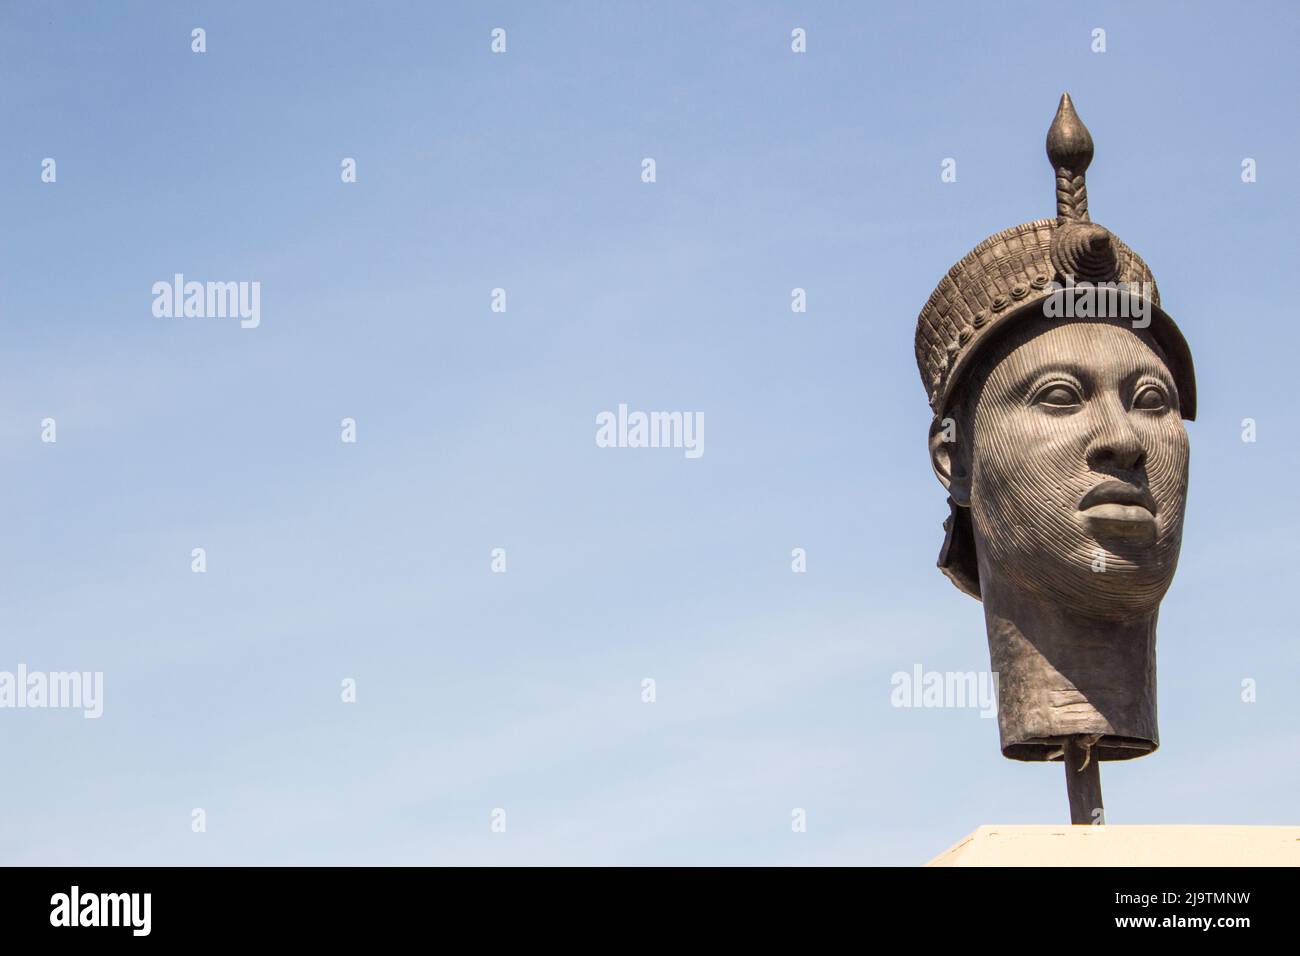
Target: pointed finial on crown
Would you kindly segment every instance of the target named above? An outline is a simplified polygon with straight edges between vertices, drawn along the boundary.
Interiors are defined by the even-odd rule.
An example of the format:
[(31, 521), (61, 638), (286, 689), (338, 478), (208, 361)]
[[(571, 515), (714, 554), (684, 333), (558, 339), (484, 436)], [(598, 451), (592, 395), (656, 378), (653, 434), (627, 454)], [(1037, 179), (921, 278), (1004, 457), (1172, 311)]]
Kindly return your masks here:
[(1052, 238), (1050, 255), (1059, 277), (1073, 276), (1074, 280), (1103, 281), (1113, 279), (1118, 270), (1118, 256), (1109, 231), (1091, 222), (1088, 207), (1085, 173), (1093, 158), (1094, 150), (1091, 135), (1076, 113), (1068, 93), (1064, 93), (1046, 139), (1047, 152), (1056, 175), (1057, 225)]
[(1047, 153), (1056, 174), (1058, 222), (1076, 221), (1089, 222), (1085, 178), (1085, 173), (1093, 158), (1094, 148), (1090, 133), (1077, 114), (1068, 93), (1063, 93), (1054, 119), (1048, 132), (1046, 141)]

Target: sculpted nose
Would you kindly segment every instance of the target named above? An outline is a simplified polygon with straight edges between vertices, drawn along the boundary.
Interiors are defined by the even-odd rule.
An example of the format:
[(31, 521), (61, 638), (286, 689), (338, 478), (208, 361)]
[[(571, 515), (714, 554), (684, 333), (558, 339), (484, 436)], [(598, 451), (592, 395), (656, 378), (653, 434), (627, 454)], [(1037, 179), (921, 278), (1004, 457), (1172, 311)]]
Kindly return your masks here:
[(1124, 408), (1118, 400), (1108, 401), (1102, 399), (1097, 431), (1088, 449), (1087, 460), (1090, 469), (1102, 471), (1117, 469), (1127, 472), (1139, 471), (1145, 464), (1145, 449)]

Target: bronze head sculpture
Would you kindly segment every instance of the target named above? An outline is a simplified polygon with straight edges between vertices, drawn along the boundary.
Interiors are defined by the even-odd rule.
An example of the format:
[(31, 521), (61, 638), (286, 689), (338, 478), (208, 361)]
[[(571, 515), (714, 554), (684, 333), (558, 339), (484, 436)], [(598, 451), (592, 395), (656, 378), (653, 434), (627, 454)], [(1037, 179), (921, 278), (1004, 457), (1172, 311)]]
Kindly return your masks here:
[(983, 601), (993, 671), (998, 675), (998, 711), (1002, 753), (1010, 759), (1066, 762), (1073, 823), (1098, 823), (1102, 812), (1097, 762), (1140, 757), (1157, 749), (1155, 631), (1159, 604), (1172, 580), (1180, 548), (1188, 469), (1188, 440), (1182, 421), (1195, 418), (1195, 382), (1190, 350), (1173, 320), (1161, 309), (1153, 275), (1138, 255), (1089, 217), (1085, 179), (1094, 144), (1065, 94), (1046, 138), (1057, 187), (1057, 217), (1014, 227), (987, 238), (948, 272), (919, 315), (915, 353), (934, 417), (930, 430), (931, 464), (951, 496), (939, 566), (958, 588)]

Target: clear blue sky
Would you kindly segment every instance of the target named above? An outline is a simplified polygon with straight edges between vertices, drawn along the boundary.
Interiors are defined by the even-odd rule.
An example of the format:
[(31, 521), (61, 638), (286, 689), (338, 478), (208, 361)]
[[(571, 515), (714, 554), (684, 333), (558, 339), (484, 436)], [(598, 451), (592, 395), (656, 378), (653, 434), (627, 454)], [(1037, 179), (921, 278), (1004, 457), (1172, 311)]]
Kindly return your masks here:
[[(1061, 822), (1067, 814), (1061, 768), (1004, 760), (995, 723), (972, 711), (891, 708), (891, 673), (988, 668), (981, 608), (934, 569), (946, 504), (926, 458), (927, 407), (911, 353), (916, 314), (948, 266), (990, 232), (1055, 212), (1043, 140), (1061, 91), (1069, 90), (1097, 145), (1089, 177), (1091, 212), (1146, 258), (1196, 355), (1200, 396), (1182, 562), (1159, 628), (1160, 752), (1104, 771), (1111, 823), (1297, 823), (1300, 656), (1295, 623), (1295, 304), (1298, 15), (1291, 4), (1039, 4), (673, 3), (207, 4), (6, 4), (0, 17), (0, 435), (6, 480), (0, 596), (0, 669), (104, 671), (104, 713), (0, 710), (5, 767), (0, 863), (921, 863), (981, 823)], [(153, 317), (151, 284), (179, 272), (192, 279), (261, 281), (261, 326)], [(618, 406), (704, 412), (706, 454), (596, 448), (595, 414)], [(508, 312), (489, 311), (491, 288), (507, 288)], [(793, 287), (807, 288), (808, 313), (790, 313)], [(807, 29), (808, 53), (790, 52), (791, 28)], [(358, 443), (340, 442), (341, 418), (357, 419)], [(208, 573), (190, 572), (192, 548), (207, 548)], [(358, 183), (339, 181), (344, 156), (358, 160)], [(808, 573), (790, 572), (793, 547), (807, 549)], [(658, 182), (641, 183), (641, 158), (656, 158)], [(339, 702), (343, 678), (357, 680), (358, 703)], [(490, 573), (494, 547), (507, 549), (508, 573)], [(206, 28), (208, 53), (190, 52), (193, 27)], [(494, 807), (507, 809), (507, 833), (489, 832)], [(507, 29), (508, 53), (488, 50), (496, 26)], [(44, 417), (57, 419), (57, 444), (39, 440)], [(808, 833), (790, 831), (793, 807), (807, 810)], [(1107, 30), (1107, 53), (1090, 52), (1092, 28)], [(57, 183), (40, 182), (42, 158), (57, 160)], [(958, 182), (940, 183), (945, 157), (957, 159)], [(191, 833), (192, 808), (207, 811), (207, 833)], [(644, 677), (657, 680), (657, 703), (640, 702)], [(1258, 702), (1241, 702), (1242, 679), (1258, 681)], [(1242, 418), (1257, 420), (1258, 441), (1241, 442)], [(1240, 181), (1244, 157), (1257, 160), (1258, 182)]]

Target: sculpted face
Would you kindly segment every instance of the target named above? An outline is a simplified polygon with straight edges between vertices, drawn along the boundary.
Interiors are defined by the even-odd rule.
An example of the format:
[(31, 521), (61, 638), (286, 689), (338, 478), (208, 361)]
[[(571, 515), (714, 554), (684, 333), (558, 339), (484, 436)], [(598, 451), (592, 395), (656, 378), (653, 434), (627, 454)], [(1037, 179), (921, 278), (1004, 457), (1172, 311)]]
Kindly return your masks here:
[(1089, 618), (1120, 618), (1155, 609), (1171, 582), (1179, 553), (1190, 454), (1173, 378), (1150, 338), (1123, 320), (1063, 321), (1034, 317), (990, 353), (972, 377), (973, 385), (963, 412), (969, 504), (982, 578), (994, 574), (1018, 591)]

